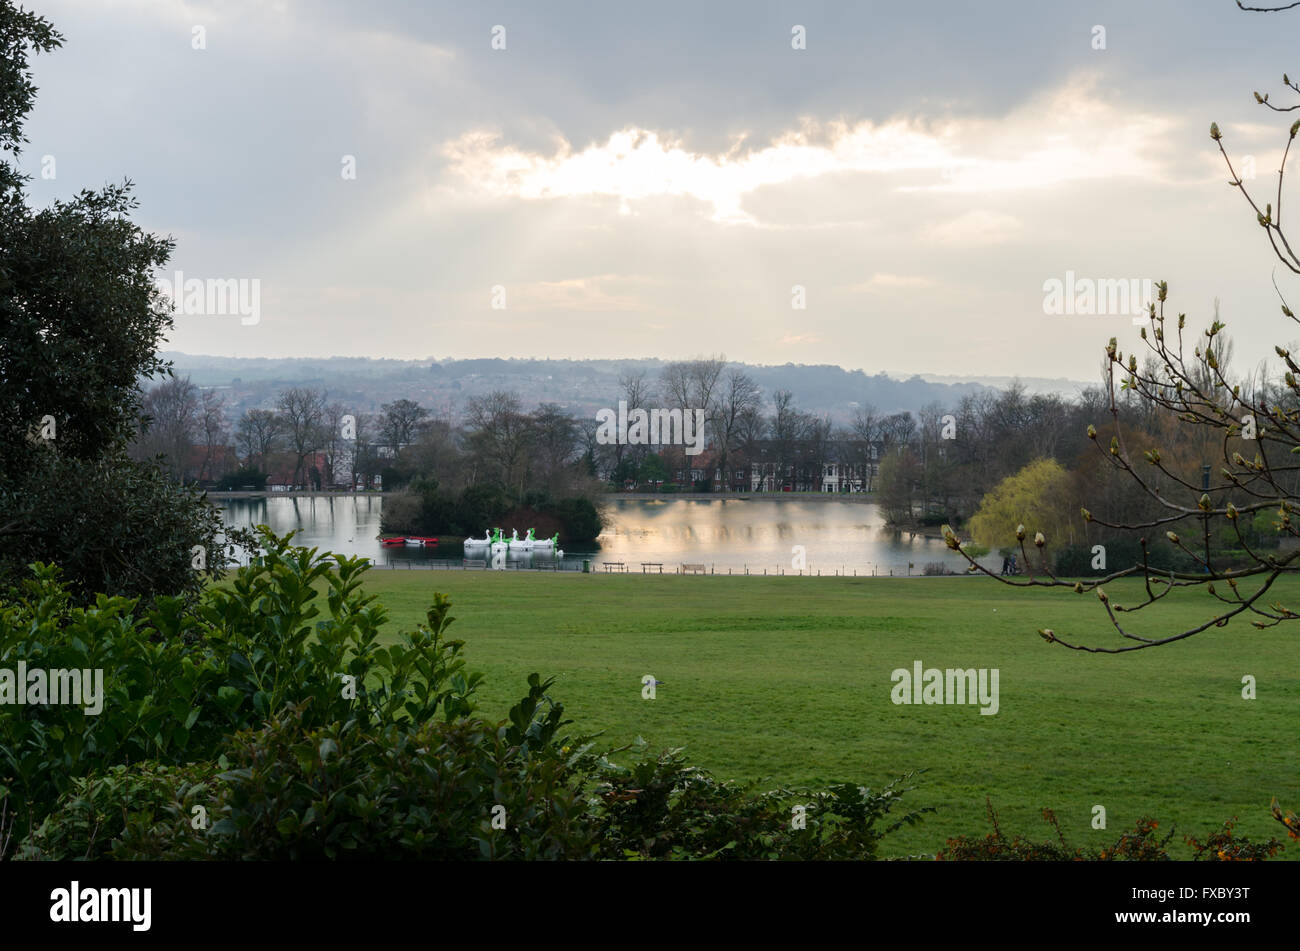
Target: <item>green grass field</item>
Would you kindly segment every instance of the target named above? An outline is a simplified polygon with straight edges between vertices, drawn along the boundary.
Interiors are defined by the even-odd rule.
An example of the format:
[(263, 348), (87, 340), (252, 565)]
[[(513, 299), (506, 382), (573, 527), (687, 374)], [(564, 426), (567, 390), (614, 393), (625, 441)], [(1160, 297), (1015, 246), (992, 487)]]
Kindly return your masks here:
[[(439, 571), (372, 571), (366, 585), (390, 610), (390, 635), (421, 620), (434, 590), (453, 598), (453, 635), (466, 640), (469, 666), (488, 675), (480, 697), (484, 715), (502, 718), (531, 671), (558, 678), (554, 690), (579, 730), (602, 731), (609, 746), (642, 736), (655, 747), (685, 746), (691, 759), (723, 778), (763, 780), (770, 785), (844, 779), (876, 787), (911, 769), (927, 769), (909, 802), (938, 807), (938, 813), (886, 840), (886, 855), (934, 852), (950, 835), (985, 833), (985, 797), (992, 799), (1005, 831), (1049, 837), (1040, 809), (1054, 808), (1071, 843), (1102, 845), (1145, 814), (1178, 826), (1175, 855), (1191, 856), (1180, 834), (1204, 835), (1235, 814), (1238, 834), (1286, 838), (1267, 810), (1271, 797), (1300, 810), (1297, 738), (1300, 733), (1300, 680), (1292, 631), (1285, 627), (1260, 632), (1243, 620), (1167, 647), (1116, 656), (1084, 654), (1048, 644), (1035, 633), (1040, 626), (1093, 643), (1120, 643), (1095, 596), (1062, 591), (1017, 591), (987, 579), (898, 579), (627, 576)], [(1000, 712), (982, 717), (978, 705), (894, 705), (890, 673), (920, 660), (926, 667), (999, 668)], [(1168, 633), (1210, 616), (1214, 602), (1203, 592), (1186, 592), (1180, 600), (1140, 612), (1139, 632)], [(649, 673), (664, 682), (653, 701), (641, 699), (641, 677)], [(1137, 587), (1118, 584), (1107, 589), (1114, 601), (1132, 600)], [(1090, 828), (1095, 803), (1107, 808), (1107, 831)], [(1242, 699), (1242, 676), (1256, 677), (1258, 699)], [(1283, 597), (1300, 594), (1300, 582), (1277, 588)], [(1300, 844), (1292, 843), (1281, 858), (1300, 858)]]

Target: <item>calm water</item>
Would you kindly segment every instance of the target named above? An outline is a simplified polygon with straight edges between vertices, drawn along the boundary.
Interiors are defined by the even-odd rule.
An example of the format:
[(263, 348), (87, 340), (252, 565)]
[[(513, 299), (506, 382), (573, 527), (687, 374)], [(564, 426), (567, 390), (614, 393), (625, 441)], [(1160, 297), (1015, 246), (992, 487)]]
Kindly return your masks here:
[[(597, 563), (625, 561), (629, 571), (640, 571), (640, 562), (662, 562), (666, 571), (674, 571), (680, 563), (702, 563), (720, 572), (791, 570), (795, 546), (802, 546), (809, 571), (890, 574), (919, 574), (926, 563), (942, 562), (960, 571), (966, 563), (938, 540), (887, 531), (877, 505), (856, 503), (756, 500), (674, 499), (659, 501), (615, 501), (610, 504), (611, 521), (595, 546), (564, 552), (563, 561), (569, 567), (589, 558)], [(380, 497), (217, 499), (228, 524), (241, 528), (263, 523), (280, 533), (298, 529), (297, 543), (352, 555), (364, 555), (383, 565), (463, 557), (460, 544), (431, 549), (382, 548), (377, 540), (383, 501)], [(555, 563), (550, 555), (529, 554), (510, 557), (512, 565), (545, 567)], [(996, 553), (985, 562), (996, 568)]]

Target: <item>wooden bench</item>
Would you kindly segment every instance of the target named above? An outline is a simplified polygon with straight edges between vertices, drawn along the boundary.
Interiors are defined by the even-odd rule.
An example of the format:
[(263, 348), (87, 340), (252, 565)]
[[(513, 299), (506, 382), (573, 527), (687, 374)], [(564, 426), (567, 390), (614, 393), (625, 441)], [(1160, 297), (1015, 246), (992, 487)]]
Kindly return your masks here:
[(643, 574), (646, 573), (652, 573), (648, 570), (652, 568), (657, 569), (657, 573), (663, 574), (663, 563), (647, 563), (643, 562), (640, 563)]
[(681, 566), (681, 574), (704, 574), (706, 571), (706, 566), (703, 564), (689, 564), (683, 563)]
[(622, 562), (607, 562), (603, 564), (603, 566), (606, 573), (615, 572), (622, 572), (626, 573), (627, 569), (626, 563)]
[(487, 569), (487, 562), (476, 559), (462, 559), (462, 567), (465, 569), (472, 569), (476, 568), (483, 569)]

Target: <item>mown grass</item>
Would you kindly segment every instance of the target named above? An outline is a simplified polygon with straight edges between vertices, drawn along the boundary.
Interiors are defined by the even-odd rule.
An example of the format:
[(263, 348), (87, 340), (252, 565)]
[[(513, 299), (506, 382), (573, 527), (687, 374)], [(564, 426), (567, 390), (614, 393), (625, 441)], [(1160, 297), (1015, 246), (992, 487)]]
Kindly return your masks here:
[[(582, 575), (440, 571), (373, 571), (366, 583), (391, 612), (390, 634), (419, 622), (434, 590), (453, 597), (454, 635), (466, 640), (469, 666), (488, 675), (481, 696), (484, 714), (501, 717), (532, 671), (558, 678), (554, 692), (581, 730), (601, 731), (610, 746), (642, 736), (655, 748), (685, 746), (692, 760), (724, 778), (784, 784), (844, 779), (875, 787), (910, 769), (926, 769), (909, 801), (939, 808), (924, 824), (895, 834), (884, 851), (892, 855), (934, 852), (950, 835), (985, 833), (985, 799), (991, 799), (1006, 830), (1048, 837), (1040, 809), (1052, 807), (1070, 841), (1100, 846), (1145, 814), (1178, 826), (1177, 854), (1189, 856), (1180, 833), (1204, 834), (1236, 815), (1241, 835), (1285, 838), (1267, 811), (1271, 797), (1300, 809), (1300, 777), (1296, 762), (1300, 691), (1293, 632), (1287, 626), (1260, 632), (1241, 620), (1175, 645), (1118, 656), (1084, 654), (1048, 644), (1035, 633), (1041, 626), (1092, 644), (1120, 644), (1094, 595), (1011, 589), (986, 579), (780, 578)], [(999, 668), (1000, 711), (981, 716), (978, 706), (894, 705), (890, 672), (919, 660), (927, 667)], [(1191, 592), (1134, 616), (1140, 632), (1168, 633), (1210, 616), (1214, 603), (1204, 592)], [(641, 677), (648, 673), (663, 681), (654, 700), (642, 700)], [(1136, 585), (1117, 584), (1107, 590), (1115, 601), (1135, 600)], [(1242, 676), (1257, 678), (1258, 700), (1242, 699)], [(1093, 806), (1107, 810), (1107, 830), (1092, 830)], [(1274, 588), (1283, 597), (1300, 595), (1298, 581)], [(1300, 858), (1300, 844), (1292, 843), (1282, 858)]]

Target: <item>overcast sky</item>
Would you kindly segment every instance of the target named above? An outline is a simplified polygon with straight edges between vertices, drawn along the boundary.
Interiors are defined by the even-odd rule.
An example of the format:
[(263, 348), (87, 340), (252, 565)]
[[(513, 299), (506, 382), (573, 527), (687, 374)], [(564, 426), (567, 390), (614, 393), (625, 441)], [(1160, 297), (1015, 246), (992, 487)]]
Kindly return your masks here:
[[(35, 61), (38, 97), (23, 158), (37, 203), (127, 177), (136, 183), (140, 224), (178, 240), (169, 276), (260, 281), (260, 316), (179, 315), (168, 349), (236, 356), (528, 357), (681, 357), (716, 352), (751, 363), (835, 363), (851, 369), (1094, 379), (1107, 338), (1137, 339), (1130, 317), (1044, 314), (1044, 282), (1054, 278), (1167, 279), (1173, 308), (1205, 321), (1217, 296), (1240, 355), (1255, 360), (1300, 334), (1284, 323), (1271, 279), (1300, 300), (1300, 284), (1277, 264), (1207, 133), (1216, 119), (1233, 158), (1253, 156), (1259, 192), (1271, 191), (1291, 120), (1254, 104), (1254, 89), (1288, 104), (1281, 73), (1300, 73), (1300, 13), (1250, 14), (1230, 0), (1047, 2), (426, 3), (388, 0), (32, 0), (67, 38), (63, 49)], [(54, 179), (40, 179), (44, 156), (54, 156)], [(806, 49), (792, 49), (795, 25), (804, 27)], [(495, 26), (504, 26), (505, 49), (492, 49)], [(504, 287), (504, 309), (493, 309), (494, 287)]]

